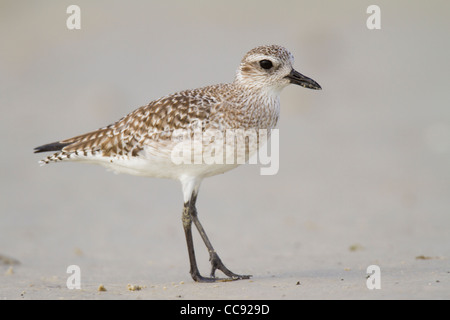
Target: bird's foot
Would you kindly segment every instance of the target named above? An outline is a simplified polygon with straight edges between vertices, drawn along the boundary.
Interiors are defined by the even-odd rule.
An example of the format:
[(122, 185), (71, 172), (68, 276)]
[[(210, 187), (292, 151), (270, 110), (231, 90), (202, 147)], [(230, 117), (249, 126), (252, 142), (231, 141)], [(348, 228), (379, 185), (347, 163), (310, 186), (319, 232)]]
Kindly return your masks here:
[[(209, 277), (205, 277), (201, 275), (197, 269), (191, 270), (191, 275), (194, 281), (199, 282), (207, 283), (218, 282), (226, 282), (246, 279), (250, 279), (251, 275), (239, 275), (234, 273), (227, 268), (223, 263), (215, 251), (212, 252), (210, 252), (211, 272)], [(221, 271), (228, 277), (224, 278), (216, 277), (215, 274), (216, 269)]]
[(223, 263), (216, 252), (215, 251), (211, 251), (210, 253), (211, 271), (210, 277), (214, 279), (215, 278), (215, 271), (218, 270), (222, 271), (228, 278), (220, 279), (217, 281), (232, 281), (244, 279), (248, 279), (252, 276), (250, 275), (239, 275), (234, 273), (227, 268)]

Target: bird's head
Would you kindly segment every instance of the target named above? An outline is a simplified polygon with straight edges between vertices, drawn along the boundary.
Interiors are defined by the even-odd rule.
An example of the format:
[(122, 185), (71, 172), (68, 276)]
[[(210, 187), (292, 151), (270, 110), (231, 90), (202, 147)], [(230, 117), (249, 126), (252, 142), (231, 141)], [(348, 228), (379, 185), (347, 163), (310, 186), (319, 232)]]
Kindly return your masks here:
[(302, 86), (306, 88), (318, 90), (322, 87), (315, 81), (305, 76), (298, 72), (293, 68), (294, 58), (292, 54), (285, 48), (277, 45), (266, 45), (257, 47), (249, 51), (242, 60), (236, 74), (235, 83), (251, 88), (263, 90), (267, 92), (273, 92), (278, 94), (283, 88), (292, 83)]

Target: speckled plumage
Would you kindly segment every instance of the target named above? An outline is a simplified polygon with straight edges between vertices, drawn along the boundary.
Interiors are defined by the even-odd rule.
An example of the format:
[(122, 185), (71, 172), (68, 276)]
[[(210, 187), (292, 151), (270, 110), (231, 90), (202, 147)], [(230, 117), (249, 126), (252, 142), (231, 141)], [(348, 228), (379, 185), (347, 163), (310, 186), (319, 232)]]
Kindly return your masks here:
[[(210, 164), (174, 163), (172, 153), (179, 142), (176, 134), (182, 131), (193, 137), (197, 129), (200, 133), (219, 132), (225, 137), (227, 130), (254, 130), (257, 134), (262, 128), (269, 133), (277, 124), (280, 111), (280, 91), (291, 82), (312, 89), (321, 89), (317, 83), (295, 71), (292, 66), (294, 61), (292, 54), (282, 46), (272, 45), (254, 48), (245, 55), (240, 64), (233, 83), (214, 85), (192, 90), (186, 90), (163, 97), (137, 109), (116, 122), (100, 129), (68, 139), (37, 147), (34, 152), (54, 152), (40, 162), (43, 164), (62, 161), (80, 161), (100, 164), (117, 172), (154, 177), (176, 179), (182, 183), (185, 206), (183, 218), (189, 250), (194, 247), (189, 244), (190, 224), (192, 218), (200, 232), (199, 223), (196, 219), (195, 202), (200, 184), (203, 178), (225, 172), (236, 167), (240, 163), (216, 163)], [(217, 268), (233, 279), (238, 277), (223, 266), (211, 246), (205, 241), (211, 255), (211, 262), (213, 266), (212, 279)], [(195, 281), (206, 280), (197, 272), (193, 251), (189, 251), (191, 264), (191, 273)], [(201, 153), (211, 153), (211, 139), (202, 140), (203, 147)], [(248, 157), (259, 148), (260, 143), (259, 138), (253, 141), (254, 146), (246, 151)]]
[[(193, 123), (200, 125), (203, 130), (212, 129), (224, 131), (228, 129), (271, 129), (275, 127), (279, 116), (279, 91), (289, 83), (282, 77), (292, 69), (293, 57), (287, 50), (279, 46), (262, 46), (249, 51), (242, 60), (233, 83), (214, 85), (192, 90), (187, 90), (172, 94), (151, 102), (147, 105), (139, 108), (116, 122), (101, 129), (58, 142), (64, 147), (42, 160), (42, 164), (67, 160), (99, 163), (117, 172), (123, 172), (140, 175), (174, 178), (179, 178), (178, 172), (183, 170), (165, 170), (156, 173), (151, 163), (167, 162), (169, 168), (171, 151), (176, 142), (171, 139), (175, 129), (191, 130)], [(257, 60), (270, 58), (278, 65), (278, 73), (269, 74), (257, 66)], [(225, 166), (218, 173), (223, 172), (235, 166)], [(206, 176), (210, 175), (211, 168), (205, 168)], [(129, 169), (125, 163), (129, 161)], [(38, 151), (44, 148), (38, 147)]]

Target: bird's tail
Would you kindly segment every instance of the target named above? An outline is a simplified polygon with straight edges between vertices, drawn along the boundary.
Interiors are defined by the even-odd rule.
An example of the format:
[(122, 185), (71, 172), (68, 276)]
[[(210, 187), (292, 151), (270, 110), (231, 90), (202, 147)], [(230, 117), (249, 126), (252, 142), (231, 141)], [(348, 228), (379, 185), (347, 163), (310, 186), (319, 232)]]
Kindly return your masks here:
[(55, 151), (61, 151), (63, 148), (72, 143), (68, 143), (54, 142), (55, 143), (51, 143), (47, 144), (34, 148), (34, 153), (48, 152)]
[(46, 144), (38, 147), (34, 148), (34, 153), (49, 152), (57, 152), (38, 162), (42, 165), (46, 164), (52, 161), (56, 162), (62, 160), (68, 156), (64, 154), (62, 150), (65, 146), (72, 144), (70, 143), (53, 142), (53, 143)]

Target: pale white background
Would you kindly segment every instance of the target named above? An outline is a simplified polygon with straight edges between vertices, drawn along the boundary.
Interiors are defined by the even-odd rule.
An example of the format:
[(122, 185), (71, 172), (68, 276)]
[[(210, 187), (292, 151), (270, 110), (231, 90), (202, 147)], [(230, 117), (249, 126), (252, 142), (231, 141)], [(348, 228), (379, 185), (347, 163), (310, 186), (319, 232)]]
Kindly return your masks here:
[[(217, 1), (39, 1), (1, 1), (0, 6), (0, 147), (0, 255), (21, 261), (12, 267), (0, 261), (0, 298), (13, 299), (103, 298), (188, 299), (379, 299), (387, 298), (450, 299), (450, 163), (449, 18), (449, 1)], [(195, 284), (191, 279), (181, 219), (182, 197), (178, 182), (111, 174), (100, 167), (68, 163), (38, 166), (41, 156), (31, 153), (34, 147), (102, 127), (156, 98), (183, 89), (233, 80), (235, 70), (245, 52), (258, 45), (275, 43), (287, 47), (296, 57), (296, 69), (319, 82), (324, 90), (314, 91), (292, 86), (283, 91), (280, 127), (280, 170), (276, 176), (260, 176), (258, 166), (245, 166), (203, 182), (198, 203), (200, 218), (223, 261), (234, 272), (254, 275), (251, 281), (216, 284)], [(82, 290), (66, 289), (66, 268), (73, 263), (81, 266)], [(66, 28), (66, 7), (77, 3), (81, 8), (81, 30), (71, 31)], [(366, 289), (366, 268), (373, 263), (381, 267), (382, 290)], [(381, 9), (381, 30), (370, 31), (366, 28), (367, 6), (377, 3)], [(209, 268), (207, 253), (197, 236), (197, 253), (201, 271), (207, 275)], [(128, 283), (147, 286), (139, 292), (127, 291)], [(96, 291), (101, 283), (108, 291)], [(421, 254), (431, 259), (417, 260)]]

